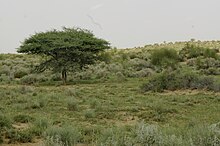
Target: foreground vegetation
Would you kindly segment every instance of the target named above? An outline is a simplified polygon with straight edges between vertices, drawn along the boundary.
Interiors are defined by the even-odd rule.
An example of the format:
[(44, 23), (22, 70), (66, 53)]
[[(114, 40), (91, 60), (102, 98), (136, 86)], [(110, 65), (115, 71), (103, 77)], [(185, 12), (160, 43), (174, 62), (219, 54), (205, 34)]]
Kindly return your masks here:
[(219, 71), (220, 60), (218, 50), (219, 42), (192, 42), (171, 44), (170, 43), (148, 46), (141, 48), (122, 50), (113, 49), (103, 53), (103, 59), (95, 64), (88, 66), (81, 71), (69, 73), (67, 85), (63, 85), (60, 75), (49, 70), (43, 73), (37, 74), (34, 71), (34, 66), (38, 65), (42, 58), (38, 56), (2, 54), (0, 56), (0, 143), (8, 144), (13, 143), (28, 143), (43, 142), (43, 145), (48, 146), (94, 145), (101, 146), (143, 146), (147, 145), (164, 146), (186, 146), (190, 145), (195, 146), (216, 146), (220, 145), (220, 94)]
[(220, 101), (219, 94), (200, 92), (184, 93), (186, 92), (166, 93), (161, 94), (155, 93), (150, 93), (144, 94), (139, 91), (138, 85), (144, 81), (137, 79), (133, 79), (119, 83), (110, 82), (91, 84), (79, 84), (75, 85), (54, 87), (52, 86), (40, 87), (16, 85), (1, 86), (1, 117), (0, 121), (2, 129), (2, 135), (5, 140), (9, 139), (8, 143), (21, 142), (34, 142), (37, 137), (43, 138), (48, 145), (56, 145), (53, 143), (64, 143), (68, 142), (100, 145), (136, 145), (140, 144), (145, 145), (145, 143), (159, 145), (187, 145), (190, 143), (193, 145), (210, 145), (219, 144), (219, 133)]

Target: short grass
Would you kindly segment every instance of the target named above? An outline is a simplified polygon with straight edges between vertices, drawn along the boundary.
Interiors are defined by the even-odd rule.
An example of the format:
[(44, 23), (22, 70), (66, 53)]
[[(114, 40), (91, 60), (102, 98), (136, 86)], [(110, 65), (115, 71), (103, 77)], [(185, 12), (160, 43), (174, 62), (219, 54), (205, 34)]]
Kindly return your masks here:
[[(61, 86), (35, 86), (13, 85), (0, 85), (0, 112), (12, 120), (13, 125), (19, 125), (19, 123), (29, 123), (28, 127), (32, 127), (32, 133), (33, 133), (43, 139), (44, 131), (47, 129), (48, 125), (61, 127), (66, 125), (70, 125), (83, 129), (80, 142), (91, 143), (98, 141), (90, 135), (96, 135), (95, 129), (103, 129), (115, 127), (132, 127), (142, 122), (149, 124), (158, 125), (163, 128), (172, 129), (172, 128), (181, 130), (187, 127), (198, 125), (210, 125), (220, 122), (220, 95), (216, 93), (199, 91), (181, 91), (160, 93), (142, 93), (140, 90), (140, 85), (146, 80), (142, 78), (143, 79), (129, 79), (125, 81), (116, 82), (108, 81), (104, 82), (90, 83), (89, 84), (83, 83), (73, 85)], [(36, 129), (36, 121), (38, 121), (38, 125), (42, 125), (39, 119), (43, 119), (45, 127)]]

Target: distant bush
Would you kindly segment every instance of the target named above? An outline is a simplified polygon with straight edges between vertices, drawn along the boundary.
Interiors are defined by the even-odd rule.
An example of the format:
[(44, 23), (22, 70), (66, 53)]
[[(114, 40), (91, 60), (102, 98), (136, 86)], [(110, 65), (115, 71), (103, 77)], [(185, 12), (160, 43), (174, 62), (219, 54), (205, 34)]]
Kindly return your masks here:
[(3, 74), (9, 75), (11, 70), (10, 71), (10, 67), (6, 65), (2, 65), (4, 66), (0, 66), (0, 75)]
[(140, 71), (134, 72), (134, 76), (137, 77), (148, 77), (154, 74), (154, 70), (150, 68), (146, 68), (141, 70)]
[(179, 57), (180, 55), (181, 60), (185, 60), (193, 58), (198, 58), (196, 57), (202, 56), (206, 58), (210, 58), (219, 59), (219, 55), (217, 54), (218, 52), (214, 49), (205, 48), (193, 45), (194, 44), (186, 44), (184, 48), (179, 52)]
[(212, 58), (196, 57), (198, 58), (193, 58), (186, 61), (187, 65), (191, 66), (202, 72), (200, 73), (203, 73), (207, 75), (219, 75), (220, 73), (220, 60), (215, 60), (217, 59)]
[(149, 79), (147, 83), (143, 84), (141, 88), (142, 88), (143, 91), (150, 91), (161, 92), (165, 90), (170, 90), (189, 89), (201, 89), (210, 90), (218, 92), (217, 88), (220, 86), (213, 77), (209, 76), (202, 76), (195, 72), (187, 70), (183, 70), (182, 69), (171, 72), (168, 72), (166, 71), (156, 75)]
[(14, 78), (21, 78), (27, 75), (28, 75), (29, 71), (26, 69), (22, 68), (20, 69), (15, 71), (14, 74)]
[(128, 60), (125, 64), (126, 68), (130, 67), (134, 69), (135, 71), (139, 71), (146, 68), (152, 68), (152, 66), (150, 62), (143, 59), (135, 58), (133, 59)]
[(151, 63), (156, 66), (164, 68), (168, 68), (169, 67), (173, 68), (177, 65), (179, 61), (179, 57), (176, 50), (172, 49), (164, 48), (160, 48), (162, 49), (156, 49), (151, 52)]
[(32, 74), (28, 75), (27, 75), (21, 78), (20, 82), (23, 84), (28, 84), (29, 85), (42, 82), (45, 82), (49, 80), (46, 76), (42, 75)]

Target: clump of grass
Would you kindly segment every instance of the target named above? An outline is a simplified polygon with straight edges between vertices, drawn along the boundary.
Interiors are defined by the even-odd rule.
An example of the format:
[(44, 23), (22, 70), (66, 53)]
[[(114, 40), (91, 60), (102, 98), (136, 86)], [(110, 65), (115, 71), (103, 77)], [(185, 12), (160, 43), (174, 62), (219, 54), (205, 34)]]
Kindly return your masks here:
[(75, 89), (68, 89), (65, 91), (66, 95), (70, 96), (77, 97), (79, 96), (79, 92)]
[(71, 111), (78, 111), (79, 109), (79, 104), (78, 106), (79, 103), (75, 100), (67, 100), (67, 109)]
[(2, 134), (4, 130), (5, 132), (5, 129), (8, 129), (12, 127), (11, 122), (11, 120), (7, 117), (4, 115), (0, 113), (0, 144), (3, 143), (3, 135)]
[(80, 132), (77, 129), (70, 126), (66, 126), (64, 127), (52, 127), (46, 130), (46, 132), (44, 136), (45, 140), (45, 144), (48, 146), (62, 145), (63, 146), (73, 146), (78, 143), (79, 143), (81, 136)]
[(135, 130), (135, 134), (134, 132), (135, 137), (135, 141), (137, 144), (144, 145), (158, 145), (159, 139), (161, 134), (157, 126), (153, 125), (147, 125), (142, 122), (139, 124), (138, 124)]
[(93, 109), (99, 109), (101, 105), (99, 101), (95, 99), (94, 99), (90, 101), (90, 107)]
[(10, 128), (11, 126), (11, 120), (6, 116), (0, 113), (0, 132), (1, 132), (3, 128)]
[[(43, 99), (38, 99), (34, 101), (33, 101), (30, 106), (30, 108), (35, 109), (39, 109), (44, 107), (47, 103), (47, 101)], [(28, 108), (28, 107), (27, 106), (27, 108)]]
[(84, 113), (85, 118), (87, 119), (91, 118), (95, 118), (96, 116), (96, 114), (94, 110), (86, 110)]
[(16, 115), (14, 118), (15, 123), (16, 122), (25, 123), (31, 122), (35, 120), (36, 119), (28, 115), (24, 115), (22, 114), (20, 115)]
[(18, 89), (21, 94), (24, 94), (31, 93), (35, 90), (31, 87), (29, 86), (22, 86)]
[(10, 129), (6, 131), (6, 138), (10, 139), (9, 142), (9, 143), (13, 143), (17, 142), (24, 143), (32, 142), (34, 137), (34, 135), (31, 130), (31, 129), (22, 130), (20, 131), (14, 129)]
[(45, 118), (37, 118), (35, 122), (33, 123), (33, 127), (31, 129), (32, 133), (36, 136), (42, 136), (43, 132), (48, 128), (49, 124), (48, 120)]

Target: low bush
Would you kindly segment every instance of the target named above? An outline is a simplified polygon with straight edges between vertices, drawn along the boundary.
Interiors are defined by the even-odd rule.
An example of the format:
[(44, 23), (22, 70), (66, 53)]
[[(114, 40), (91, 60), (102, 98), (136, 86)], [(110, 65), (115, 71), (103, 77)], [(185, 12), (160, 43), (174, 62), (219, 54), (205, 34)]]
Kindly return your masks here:
[(0, 113), (0, 133), (3, 129), (4, 128), (10, 128), (11, 126), (11, 120), (6, 116)]
[(151, 56), (150, 57), (151, 59), (151, 63), (156, 66), (164, 68), (172, 67), (173, 68), (177, 65), (179, 61), (179, 57), (177, 51), (173, 49), (163, 48), (159, 49), (156, 49), (151, 52)]
[(46, 76), (42, 75), (30, 74), (31, 75), (27, 75), (21, 78), (20, 82), (23, 84), (28, 84), (29, 85), (41, 82), (45, 82), (49, 80)]
[(210, 58), (219, 59), (219, 55), (216, 53), (218, 53), (217, 51), (213, 49), (205, 48), (193, 45), (194, 44), (186, 44), (184, 48), (179, 52), (180, 59), (184, 61), (186, 61), (188, 59), (195, 58), (203, 56), (205, 58)]
[(87, 119), (91, 118), (95, 118), (96, 116), (95, 110), (86, 110), (84, 113), (85, 118)]
[(67, 109), (71, 111), (78, 111), (79, 109), (78, 102), (76, 102), (73, 98), (72, 100), (68, 100), (67, 103)]
[(202, 89), (214, 91), (218, 91), (218, 84), (214, 77), (201, 75), (193, 71), (180, 69), (172, 72), (165, 71), (156, 75), (149, 79), (147, 83), (143, 84), (141, 88), (142, 88), (143, 91), (148, 91), (161, 92), (165, 90), (170, 90), (189, 89)]
[(33, 123), (33, 127), (31, 129), (32, 134), (34, 134), (36, 136), (42, 136), (44, 131), (48, 128), (49, 124), (48, 120), (45, 118), (37, 118), (35, 122)]
[(73, 146), (78, 143), (79, 143), (81, 136), (80, 132), (78, 131), (79, 130), (70, 126), (65, 126), (67, 127), (52, 127), (46, 130), (46, 132), (44, 136), (45, 140), (45, 144), (48, 146), (61, 146), (59, 145), (66, 146)]
[(16, 115), (14, 118), (15, 123), (16, 122), (25, 123), (31, 122), (35, 120), (34, 118), (28, 115)]
[(14, 78), (21, 78), (27, 75), (28, 75), (29, 71), (28, 70), (24, 68), (19, 68), (21, 69), (17, 69), (14, 73)]
[(15, 142), (25, 143), (32, 142), (34, 137), (34, 136), (31, 130), (30, 129), (26, 129), (24, 130), (18, 131), (14, 129), (10, 129), (6, 131), (6, 138), (10, 139), (9, 142), (10, 143), (17, 143)]

